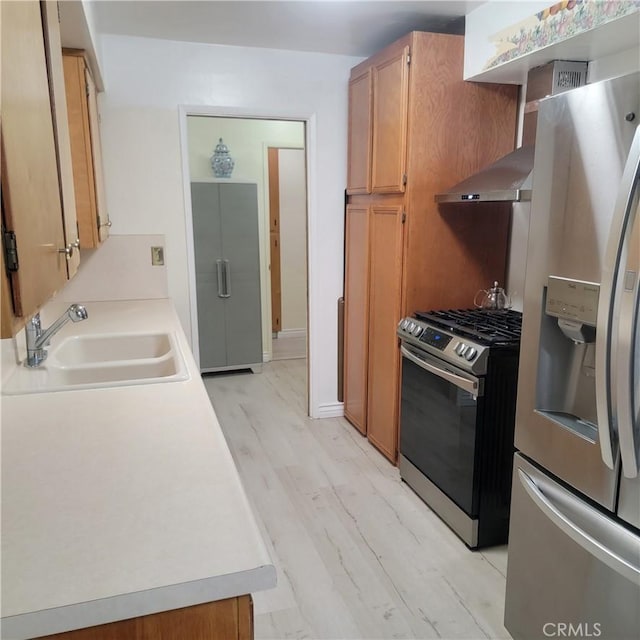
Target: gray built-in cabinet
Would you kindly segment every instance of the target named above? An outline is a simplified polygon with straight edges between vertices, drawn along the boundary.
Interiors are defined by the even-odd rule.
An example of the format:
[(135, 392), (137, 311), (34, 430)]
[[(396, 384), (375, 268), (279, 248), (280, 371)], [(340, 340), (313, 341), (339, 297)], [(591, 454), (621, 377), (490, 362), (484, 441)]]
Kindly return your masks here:
[(200, 369), (204, 372), (228, 369), (254, 368), (263, 362), (262, 345), (257, 185), (253, 183), (194, 181), (191, 185), (192, 213), (194, 242)]

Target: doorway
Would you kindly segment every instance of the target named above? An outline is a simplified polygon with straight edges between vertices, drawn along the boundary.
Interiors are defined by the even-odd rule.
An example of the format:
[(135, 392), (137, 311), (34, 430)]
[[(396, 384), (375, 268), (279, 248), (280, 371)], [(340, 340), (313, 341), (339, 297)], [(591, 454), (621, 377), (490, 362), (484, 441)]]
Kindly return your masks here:
[[(292, 357), (307, 357), (307, 214), (305, 121), (300, 121), (206, 115), (194, 115), (187, 113), (186, 118), (186, 148), (188, 159), (188, 178), (192, 181), (214, 178), (211, 161), (213, 152), (221, 137), (235, 164), (230, 178), (220, 179), (229, 182), (251, 182), (257, 185), (258, 205), (263, 361)], [(275, 185), (279, 197), (277, 254), (272, 253), (271, 193), (270, 182)], [(279, 313), (273, 314), (273, 267), (279, 268)], [(197, 302), (192, 295), (192, 324), (197, 328)], [(270, 153), (279, 170), (276, 183), (270, 167)], [(198, 332), (194, 330), (194, 351), (199, 350)], [(279, 323), (274, 325), (274, 314), (278, 317)]]
[(307, 300), (307, 272), (305, 243), (299, 240), (306, 237), (306, 166), (304, 149), (294, 148), (268, 147), (268, 170), (270, 254), (272, 356), (274, 360), (305, 358), (306, 352)]

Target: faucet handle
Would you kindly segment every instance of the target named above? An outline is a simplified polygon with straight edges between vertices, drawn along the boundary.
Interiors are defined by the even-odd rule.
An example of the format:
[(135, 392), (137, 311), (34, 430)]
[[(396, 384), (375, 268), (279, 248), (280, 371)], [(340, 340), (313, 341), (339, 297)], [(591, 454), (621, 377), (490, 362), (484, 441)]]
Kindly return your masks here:
[(85, 306), (81, 304), (74, 303), (68, 308), (66, 313), (73, 323), (88, 319), (88, 314), (87, 310)]
[(32, 328), (35, 329), (39, 332), (41, 329), (41, 321), (40, 314), (39, 312), (35, 314), (34, 314), (30, 320), (29, 322)]

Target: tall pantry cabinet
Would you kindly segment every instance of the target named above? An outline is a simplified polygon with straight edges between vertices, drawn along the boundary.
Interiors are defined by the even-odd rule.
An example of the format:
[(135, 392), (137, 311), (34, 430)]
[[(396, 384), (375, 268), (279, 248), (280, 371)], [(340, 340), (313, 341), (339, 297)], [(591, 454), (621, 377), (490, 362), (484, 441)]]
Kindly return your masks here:
[(352, 69), (349, 86), (348, 176), (345, 239), (344, 415), (390, 460), (396, 462), (399, 412), (400, 354), (395, 330), (400, 318), (420, 310), (471, 307), (477, 290), (505, 277), (510, 221), (510, 205), (473, 203), (438, 209), (433, 196), (514, 149), (518, 87), (463, 82), (463, 37), (414, 31)]
[(253, 183), (227, 182), (211, 180), (191, 181), (192, 214), (195, 264), (200, 371), (206, 372), (244, 368), (259, 369), (263, 360), (262, 344), (257, 184)]

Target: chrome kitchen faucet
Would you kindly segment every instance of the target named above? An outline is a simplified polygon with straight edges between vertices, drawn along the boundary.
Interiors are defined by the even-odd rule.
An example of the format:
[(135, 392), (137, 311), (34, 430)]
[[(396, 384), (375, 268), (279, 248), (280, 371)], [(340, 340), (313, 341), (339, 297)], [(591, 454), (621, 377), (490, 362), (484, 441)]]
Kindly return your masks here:
[(27, 324), (26, 329), (27, 358), (25, 362), (25, 366), (32, 367), (37, 367), (47, 358), (47, 352), (45, 348), (49, 343), (52, 337), (70, 320), (74, 322), (79, 322), (88, 318), (88, 313), (85, 307), (79, 304), (72, 304), (49, 328), (44, 331), (42, 329), (40, 315), (39, 313), (35, 314)]

